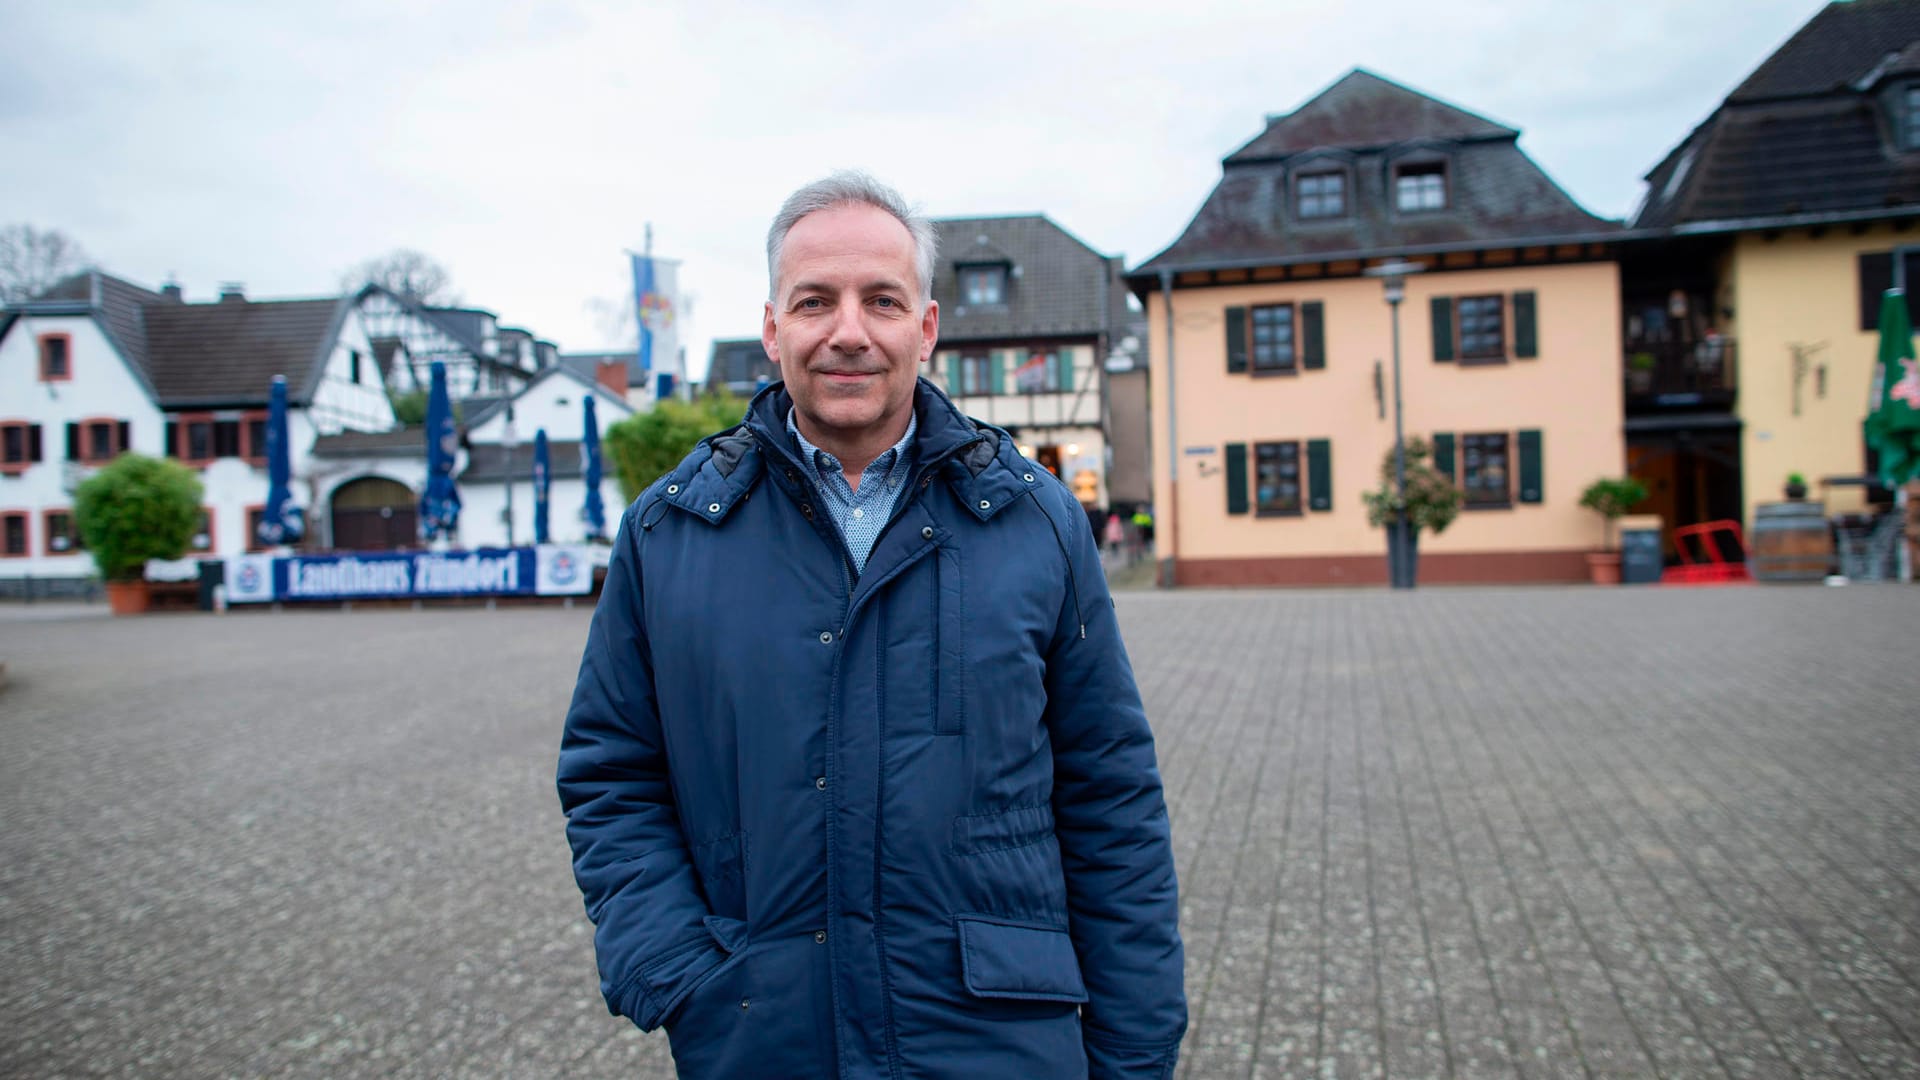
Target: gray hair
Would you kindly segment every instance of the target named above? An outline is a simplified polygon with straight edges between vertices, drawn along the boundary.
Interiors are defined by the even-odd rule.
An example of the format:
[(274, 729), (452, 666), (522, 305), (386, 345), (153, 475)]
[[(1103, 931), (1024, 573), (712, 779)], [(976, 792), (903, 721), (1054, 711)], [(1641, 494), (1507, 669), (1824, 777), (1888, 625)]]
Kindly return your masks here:
[(907, 230), (913, 242), (922, 303), (929, 301), (938, 239), (931, 221), (907, 204), (897, 191), (861, 171), (842, 170), (797, 189), (784, 201), (768, 233), (767, 248), (770, 299), (778, 299), (774, 295), (780, 257), (786, 236), (797, 223), (809, 214), (842, 206), (869, 206), (885, 211), (897, 219)]

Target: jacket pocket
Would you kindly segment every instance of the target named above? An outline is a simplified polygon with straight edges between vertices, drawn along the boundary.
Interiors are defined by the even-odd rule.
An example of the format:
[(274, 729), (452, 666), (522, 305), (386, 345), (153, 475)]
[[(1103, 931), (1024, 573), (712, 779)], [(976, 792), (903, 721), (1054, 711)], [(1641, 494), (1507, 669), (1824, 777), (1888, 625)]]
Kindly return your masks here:
[(955, 854), (970, 855), (1023, 847), (1040, 842), (1052, 836), (1054, 831), (1054, 819), (1049, 805), (1041, 804), (990, 813), (958, 816), (954, 819), (952, 827), (952, 845)]
[(744, 914), (746, 864), (748, 856), (747, 833), (737, 831), (711, 837), (694, 845), (691, 852), (694, 864), (711, 907), (715, 912), (728, 915)]
[(975, 997), (1080, 1003), (1088, 1000), (1071, 937), (1065, 928), (982, 915), (957, 915), (963, 977), (966, 989)]
[(966, 653), (967, 624), (964, 575), (960, 550), (952, 544), (943, 542), (936, 551), (935, 634), (933, 666), (934, 729), (935, 735), (957, 735), (963, 732), (967, 704)]

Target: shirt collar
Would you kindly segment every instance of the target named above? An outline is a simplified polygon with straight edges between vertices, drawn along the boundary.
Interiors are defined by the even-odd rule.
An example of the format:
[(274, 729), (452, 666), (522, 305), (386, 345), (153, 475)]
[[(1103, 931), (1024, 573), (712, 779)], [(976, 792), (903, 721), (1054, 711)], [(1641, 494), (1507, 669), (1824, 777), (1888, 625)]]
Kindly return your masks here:
[[(833, 454), (815, 446), (801, 433), (796, 420), (797, 409), (790, 408), (787, 415), (786, 428), (798, 443), (802, 458), (822, 474), (842, 473), (842, 465)], [(877, 466), (883, 474), (890, 471), (904, 458), (915, 437), (917, 430), (917, 410), (909, 408), (909, 424), (901, 439), (867, 466), (862, 475), (873, 472)]]

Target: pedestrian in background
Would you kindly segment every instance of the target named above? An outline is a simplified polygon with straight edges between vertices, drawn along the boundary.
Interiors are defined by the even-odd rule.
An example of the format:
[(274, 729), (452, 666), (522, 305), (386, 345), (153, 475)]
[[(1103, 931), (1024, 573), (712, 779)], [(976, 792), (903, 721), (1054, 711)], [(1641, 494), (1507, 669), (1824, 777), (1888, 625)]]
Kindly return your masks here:
[(708, 439), (628, 508), (588, 639), (563, 739), (557, 780), (609, 1007), (647, 1029), (665, 1025), (680, 1077), (1162, 1078), (1171, 1074), (1186, 1021), (1175, 873), (1155, 751), (1085, 513), (1064, 484), (1018, 453), (1006, 432), (969, 419), (918, 372), (936, 345), (939, 310), (931, 295), (935, 232), (892, 191), (860, 174), (838, 174), (793, 193), (769, 231), (770, 299), (763, 312), (763, 344), (785, 380), (756, 394), (743, 425)]

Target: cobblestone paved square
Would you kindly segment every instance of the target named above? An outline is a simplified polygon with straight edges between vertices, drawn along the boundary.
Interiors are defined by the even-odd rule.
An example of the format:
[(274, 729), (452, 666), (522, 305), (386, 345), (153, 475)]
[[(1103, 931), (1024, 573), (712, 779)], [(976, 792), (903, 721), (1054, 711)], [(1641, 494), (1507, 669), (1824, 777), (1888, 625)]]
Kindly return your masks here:
[[(1920, 589), (1704, 588), (1121, 593), (1119, 611), (1160, 744), (1181, 877), (1192, 1020), (1180, 1077), (1920, 1076)], [(0, 913), (0, 1077), (671, 1077), (665, 1044), (605, 1014), (551, 781), (558, 736), (588, 612), (561, 608), (109, 617), (92, 608), (0, 606)]]

